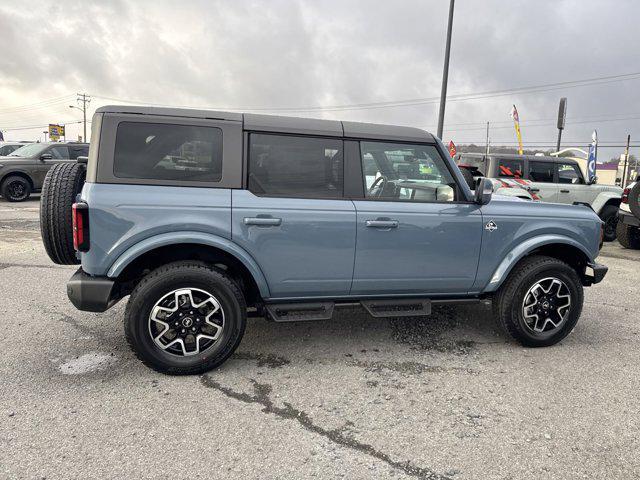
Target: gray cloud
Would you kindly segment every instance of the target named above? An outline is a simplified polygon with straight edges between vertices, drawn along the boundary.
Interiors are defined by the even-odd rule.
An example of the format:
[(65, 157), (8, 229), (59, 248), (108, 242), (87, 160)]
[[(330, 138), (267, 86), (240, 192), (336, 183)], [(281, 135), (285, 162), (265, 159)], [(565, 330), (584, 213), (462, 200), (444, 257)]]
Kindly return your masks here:
[[(439, 96), (448, 2), (440, 0), (357, 1), (353, 0), (185, 1), (34, 1), (18, 2), (0, 1), (0, 29), (3, 33), (3, 53), (0, 57), (0, 128), (78, 119), (77, 112), (68, 110), (69, 99), (37, 108), (8, 112), (7, 108), (83, 91), (101, 96), (198, 107), (284, 107), (344, 104)], [(591, 1), (457, 0), (455, 15), (449, 93), (484, 91), (640, 71), (639, 31), (635, 24), (640, 5), (632, 1)], [(553, 123), (560, 95), (569, 97), (569, 117), (581, 121), (619, 114), (640, 114), (640, 79), (622, 82), (547, 92), (451, 103), (447, 107), (445, 138), (460, 142), (484, 140), (483, 121), (495, 121), (491, 136), (494, 142), (515, 140), (508, 115), (512, 102), (517, 104), (522, 117), (524, 141), (554, 143), (556, 132)], [(437, 104), (393, 108), (305, 114), (311, 116), (413, 125), (436, 130)], [(621, 122), (569, 123), (563, 138), (586, 143), (594, 127), (605, 140), (623, 141), (627, 134), (640, 135), (640, 119)], [(10, 136), (34, 136), (38, 129), (10, 132)], [(526, 122), (545, 118), (548, 125), (528, 126)], [(110, 102), (96, 97), (92, 102), (93, 107)]]

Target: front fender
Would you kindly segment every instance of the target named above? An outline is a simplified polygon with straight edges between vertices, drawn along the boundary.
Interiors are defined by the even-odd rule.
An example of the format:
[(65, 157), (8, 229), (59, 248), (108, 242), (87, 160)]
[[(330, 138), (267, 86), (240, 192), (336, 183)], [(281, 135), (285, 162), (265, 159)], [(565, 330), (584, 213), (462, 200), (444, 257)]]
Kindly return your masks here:
[(593, 210), (599, 215), (602, 209), (608, 201), (612, 200), (616, 200), (619, 205), (621, 199), (621, 195), (616, 192), (607, 191), (607, 192), (600, 192), (593, 202), (592, 205)]
[(586, 248), (574, 239), (563, 235), (547, 234), (530, 238), (520, 243), (509, 252), (494, 271), (488, 283), (482, 290), (483, 293), (493, 292), (497, 290), (515, 265), (524, 257), (536, 249), (543, 246), (551, 244), (565, 244), (579, 249), (585, 256), (588, 260), (592, 260), (590, 254)]
[(235, 257), (247, 268), (253, 277), (263, 298), (269, 298), (269, 290), (265, 277), (257, 263), (247, 252), (232, 241), (216, 235), (193, 231), (184, 231), (161, 234), (146, 238), (128, 249), (118, 257), (108, 270), (107, 277), (116, 278), (130, 263), (141, 255), (147, 252), (163, 246), (190, 243), (205, 245), (218, 248)]

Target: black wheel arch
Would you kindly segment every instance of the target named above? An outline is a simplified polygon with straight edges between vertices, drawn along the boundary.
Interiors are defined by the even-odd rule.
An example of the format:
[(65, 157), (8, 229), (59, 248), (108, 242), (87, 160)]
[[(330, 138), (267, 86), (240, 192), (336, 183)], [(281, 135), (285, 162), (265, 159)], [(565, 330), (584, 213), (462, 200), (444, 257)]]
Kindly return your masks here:
[(179, 248), (174, 244), (158, 247), (142, 254), (129, 263), (117, 277), (118, 293), (120, 297), (128, 295), (146, 275), (157, 268), (170, 263), (181, 261), (191, 261), (203, 263), (223, 272), (235, 282), (244, 294), (248, 306), (253, 306), (261, 301), (260, 291), (256, 281), (245, 264), (233, 255), (217, 247), (196, 243), (179, 244)]

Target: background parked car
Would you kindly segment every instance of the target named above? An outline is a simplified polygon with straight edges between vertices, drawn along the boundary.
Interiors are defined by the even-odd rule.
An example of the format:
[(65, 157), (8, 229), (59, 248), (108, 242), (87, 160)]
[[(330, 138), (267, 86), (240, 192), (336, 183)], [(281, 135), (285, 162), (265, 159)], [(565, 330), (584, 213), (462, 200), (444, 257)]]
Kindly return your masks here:
[(28, 143), (22, 142), (6, 142), (2, 141), (4, 142), (0, 142), (0, 156), (6, 156), (10, 154), (14, 151), (26, 145)]
[(0, 157), (0, 195), (6, 200), (15, 202), (27, 200), (32, 192), (37, 192), (41, 190), (45, 175), (52, 166), (58, 163), (74, 161), (80, 156), (88, 156), (89, 144), (69, 142), (67, 143), (34, 143), (25, 145), (17, 149), (7, 156)]
[(572, 204), (576, 202), (588, 203), (605, 223), (604, 241), (613, 241), (616, 237), (616, 227), (618, 219), (618, 211), (622, 195), (622, 188), (611, 185), (600, 185), (595, 182), (589, 183), (585, 178), (578, 162), (573, 159), (559, 157), (504, 154), (495, 154), (487, 155), (476, 153), (464, 153), (456, 155), (455, 161), (462, 170), (468, 170), (474, 177), (479, 176), (503, 179), (507, 178), (528, 180), (530, 182), (526, 188), (544, 202)]
[(640, 182), (636, 181), (625, 188), (623, 194), (619, 212), (618, 211), (619, 219), (616, 231), (618, 240), (623, 247), (634, 249), (640, 249)]

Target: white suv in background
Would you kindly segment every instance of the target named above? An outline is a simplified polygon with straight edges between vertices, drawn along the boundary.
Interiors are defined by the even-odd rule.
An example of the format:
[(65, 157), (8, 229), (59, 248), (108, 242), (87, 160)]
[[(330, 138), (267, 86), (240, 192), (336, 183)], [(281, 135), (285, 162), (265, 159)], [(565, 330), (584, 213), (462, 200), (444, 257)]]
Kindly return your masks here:
[(587, 182), (578, 162), (573, 159), (560, 157), (505, 154), (464, 153), (456, 155), (455, 161), (460, 168), (470, 170), (474, 176), (483, 176), (500, 179), (509, 178), (529, 180), (526, 188), (540, 200), (546, 202), (572, 204), (577, 202), (589, 204), (605, 223), (604, 241), (613, 241), (616, 237), (616, 227), (618, 219), (618, 212), (622, 195), (622, 188), (612, 185), (603, 185)]

